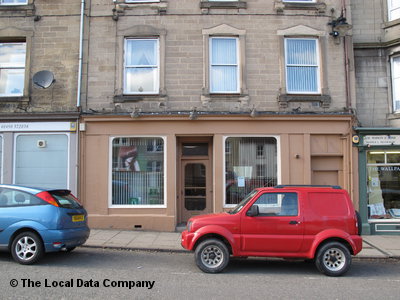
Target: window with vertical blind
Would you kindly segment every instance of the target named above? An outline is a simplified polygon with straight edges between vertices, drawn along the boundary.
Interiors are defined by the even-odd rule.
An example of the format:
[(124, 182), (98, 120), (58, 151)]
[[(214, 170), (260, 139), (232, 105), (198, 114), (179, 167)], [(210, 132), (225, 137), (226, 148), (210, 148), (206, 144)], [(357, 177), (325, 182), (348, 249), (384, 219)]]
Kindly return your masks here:
[(164, 140), (160, 137), (114, 137), (111, 143), (112, 150), (111, 167), (111, 206), (145, 206), (164, 205)]
[(394, 112), (399, 112), (400, 110), (400, 56), (396, 56), (391, 58), (391, 70), (392, 84), (392, 88), (393, 108)]
[(285, 38), (285, 57), (286, 83), (287, 93), (296, 94), (320, 94), (320, 72), (318, 46), (318, 40), (314, 38)]
[(240, 89), (239, 78), (238, 45), (238, 39), (230, 37), (210, 37), (210, 93), (239, 93)]
[(277, 163), (277, 140), (273, 137), (227, 137), (225, 141), (225, 182), (226, 192), (225, 205), (237, 204), (250, 192), (255, 188), (266, 186), (275, 186), (277, 183), (277, 174), (278, 170)]
[(400, 18), (400, 0), (388, 0), (388, 20), (390, 21), (395, 20)]

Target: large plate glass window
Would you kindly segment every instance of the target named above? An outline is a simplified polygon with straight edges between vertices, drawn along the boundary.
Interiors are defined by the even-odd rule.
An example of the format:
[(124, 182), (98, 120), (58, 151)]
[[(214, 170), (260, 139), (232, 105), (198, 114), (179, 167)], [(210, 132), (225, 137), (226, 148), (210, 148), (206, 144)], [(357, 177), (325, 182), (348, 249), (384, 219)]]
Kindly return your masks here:
[(317, 39), (309, 38), (285, 38), (285, 55), (286, 77), (286, 81), (287, 93), (296, 94), (316, 94), (320, 93), (319, 73), (320, 71)]
[(148, 206), (155, 205), (164, 205), (164, 140), (159, 137), (117, 137), (112, 139), (112, 149), (111, 204), (112, 206), (123, 205), (135, 206), (144, 205)]
[(159, 94), (159, 39), (148, 39), (125, 39), (124, 68), (124, 94)]
[(400, 110), (400, 56), (396, 56), (398, 57), (392, 57), (391, 61), (392, 77), (392, 90), (393, 104), (393, 108), (395, 112), (399, 112)]
[(239, 81), (239, 73), (238, 50), (238, 38), (224, 37), (210, 37), (210, 93), (239, 93), (240, 86)]
[(226, 194), (225, 205), (238, 204), (249, 192), (258, 187), (269, 186), (273, 186), (277, 184), (277, 140), (272, 137), (228, 137), (225, 141), (225, 180)]
[(16, 43), (0, 43), (0, 96), (22, 96), (24, 91), (25, 69), (26, 47), (26, 43), (22, 42)]
[(0, 0), (0, 4), (3, 5), (24, 5), (28, 4), (28, 0)]
[(400, 149), (387, 151), (381, 150), (367, 152), (367, 169), (368, 175), (367, 179), (368, 197), (368, 215), (370, 219), (383, 219), (400, 218)]
[(389, 21), (395, 20), (400, 18), (400, 0), (388, 0), (388, 17)]

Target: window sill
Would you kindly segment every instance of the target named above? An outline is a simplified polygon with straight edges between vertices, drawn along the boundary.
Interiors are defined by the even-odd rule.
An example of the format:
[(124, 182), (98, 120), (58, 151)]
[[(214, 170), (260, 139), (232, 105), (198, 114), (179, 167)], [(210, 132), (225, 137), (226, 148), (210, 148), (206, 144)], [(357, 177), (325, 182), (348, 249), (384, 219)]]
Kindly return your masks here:
[(286, 10), (314, 10), (321, 14), (325, 13), (327, 7), (325, 3), (323, 2), (318, 1), (317, 3), (288, 3), (284, 2), (281, 0), (276, 0), (274, 6), (275, 10), (279, 13), (282, 13)]
[(121, 103), (132, 102), (147, 101), (145, 100), (154, 101), (158, 101), (163, 102), (167, 101), (167, 95), (153, 94), (155, 95), (115, 95), (113, 101), (114, 99), (114, 103)]
[(0, 11), (20, 12), (25, 12), (27, 16), (31, 16), (34, 15), (35, 11), (35, 7), (34, 4), (27, 4), (25, 5), (0, 5)]
[(127, 3), (123, 1), (121, 1), (115, 2), (115, 7), (113, 10), (114, 15), (123, 15), (125, 10), (140, 9), (149, 9), (147, 8), (154, 9), (159, 15), (166, 14), (166, 13), (168, 5), (166, 1), (164, 0), (159, 1), (161, 2), (151, 2), (131, 3)]
[(289, 106), (287, 105), (292, 102), (318, 102), (322, 108), (329, 108), (331, 101), (331, 97), (328, 95), (304, 95), (286, 94), (282, 94), (278, 96), (278, 101), (279, 103), (281, 108), (285, 108)]
[(223, 9), (230, 8), (234, 9), (247, 8), (247, 4), (246, 1), (211, 1), (213, 2), (207, 1), (201, 1), (200, 4), (200, 8), (202, 9), (219, 8)]
[(0, 103), (7, 102), (14, 102), (19, 103), (23, 102), (24, 103), (28, 103), (29, 101), (29, 97), (25, 96), (14, 96), (16, 97), (8, 96), (0, 96)]
[(218, 101), (219, 102), (225, 101), (226, 102), (239, 102), (243, 105), (245, 105), (249, 103), (250, 98), (248, 94), (205, 94), (201, 95), (201, 101), (203, 105), (207, 105), (210, 102)]

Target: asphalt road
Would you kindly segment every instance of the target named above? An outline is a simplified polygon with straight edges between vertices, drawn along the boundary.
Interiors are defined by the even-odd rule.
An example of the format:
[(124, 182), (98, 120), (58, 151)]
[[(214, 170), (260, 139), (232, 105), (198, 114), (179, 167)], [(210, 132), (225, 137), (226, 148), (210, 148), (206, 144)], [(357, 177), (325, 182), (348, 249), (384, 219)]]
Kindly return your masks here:
[(205, 274), (196, 267), (192, 253), (167, 253), (85, 248), (79, 248), (71, 253), (63, 253), (47, 254), (38, 264), (31, 266), (23, 266), (14, 262), (9, 254), (0, 252), (0, 299), (178, 299), (340, 299), (399, 299), (400, 271), (400, 261), (374, 260), (354, 260), (351, 270), (344, 277), (334, 278), (321, 275), (312, 263), (259, 259), (241, 259), (232, 261), (223, 274)]

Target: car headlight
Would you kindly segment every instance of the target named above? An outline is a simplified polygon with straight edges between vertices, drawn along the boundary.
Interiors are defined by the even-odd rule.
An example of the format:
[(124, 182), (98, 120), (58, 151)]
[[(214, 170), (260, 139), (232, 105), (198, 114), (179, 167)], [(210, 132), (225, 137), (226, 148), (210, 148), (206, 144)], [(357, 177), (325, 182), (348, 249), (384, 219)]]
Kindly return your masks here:
[(187, 231), (190, 232), (191, 231), (192, 223), (191, 221), (188, 221), (187, 226)]

